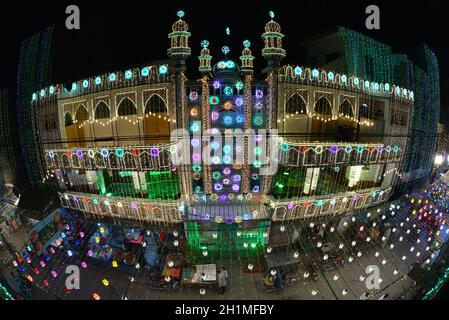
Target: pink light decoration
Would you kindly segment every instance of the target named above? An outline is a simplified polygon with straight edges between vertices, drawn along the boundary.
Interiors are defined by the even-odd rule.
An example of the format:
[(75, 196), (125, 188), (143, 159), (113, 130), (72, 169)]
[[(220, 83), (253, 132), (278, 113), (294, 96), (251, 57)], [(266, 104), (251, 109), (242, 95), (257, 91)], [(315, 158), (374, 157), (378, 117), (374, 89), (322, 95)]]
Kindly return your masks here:
[(52, 269), (51, 274), (53, 277), (54, 278), (56, 278), (58, 274), (57, 273), (54, 269), (53, 271)]
[(219, 113), (214, 111), (213, 113), (212, 111), (211, 117), (213, 121), (217, 121), (219, 118)]
[(81, 261), (81, 264), (82, 268), (86, 269), (87, 267), (87, 263), (83, 261), (82, 263)]
[(31, 263), (31, 259), (29, 258), (27, 258), (26, 261), (29, 265)]
[(89, 250), (88, 252), (88, 256), (91, 257), (93, 256), (93, 254), (92, 250)]
[(137, 209), (138, 207), (137, 203), (133, 202), (131, 204), (131, 208), (133, 209)]
[(46, 265), (43, 261), (40, 261), (40, 264), (43, 269)]
[(56, 253), (55, 252), (55, 251), (53, 247), (49, 247), (51, 248), (49, 249), (52, 254)]
[(197, 162), (201, 161), (201, 154), (199, 153), (193, 153), (192, 158), (193, 160)]
[(79, 236), (80, 234), (80, 238), (84, 238), (85, 235), (84, 232), (80, 232)]

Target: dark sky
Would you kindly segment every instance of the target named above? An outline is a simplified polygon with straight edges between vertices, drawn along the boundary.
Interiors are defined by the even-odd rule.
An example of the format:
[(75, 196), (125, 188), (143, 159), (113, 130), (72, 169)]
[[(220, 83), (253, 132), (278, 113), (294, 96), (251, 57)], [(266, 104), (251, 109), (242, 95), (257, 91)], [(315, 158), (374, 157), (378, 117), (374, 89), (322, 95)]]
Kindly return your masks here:
[[(229, 44), (231, 48), (231, 56), (235, 59), (240, 55), (242, 39), (250, 39), (258, 63), (263, 63), (260, 53), (262, 41), (260, 36), (268, 19), (268, 11), (273, 10), (276, 15), (275, 19), (281, 24), (285, 36), (284, 46), (287, 50), (288, 62), (304, 64), (304, 53), (300, 45), (302, 39), (329, 27), (340, 25), (348, 27), (391, 45), (396, 52), (403, 52), (411, 43), (426, 42), (439, 58), (443, 95), (447, 97), (449, 78), (449, 44), (447, 40), (447, 20), (444, 1), (406, 1), (402, 0), (388, 1), (329, 1), (323, 0), (271, 1), (171, 1), (167, 0), (151, 1), (110, 1), (92, 0), (88, 1), (39, 1), (23, 3), (18, 1), (6, 10), (0, 10), (0, 38), (2, 42), (0, 65), (2, 72), (0, 87), (8, 87), (11, 91), (15, 91), (20, 41), (51, 24), (56, 25), (56, 41), (54, 49), (54, 83), (74, 80), (104, 72), (122, 69), (129, 66), (138, 66), (145, 62), (166, 58), (167, 36), (180, 8), (186, 12), (185, 19), (190, 25), (192, 54), (190, 64), (196, 68), (200, 41), (206, 39), (210, 41), (213, 55), (217, 56), (222, 45)], [(65, 7), (69, 4), (77, 4), (81, 11), (81, 31), (69, 31), (65, 29)], [(370, 4), (379, 5), (381, 13), (381, 31), (370, 31), (365, 28), (365, 7)], [(231, 30), (231, 39), (226, 39), (224, 30), (227, 25)]]

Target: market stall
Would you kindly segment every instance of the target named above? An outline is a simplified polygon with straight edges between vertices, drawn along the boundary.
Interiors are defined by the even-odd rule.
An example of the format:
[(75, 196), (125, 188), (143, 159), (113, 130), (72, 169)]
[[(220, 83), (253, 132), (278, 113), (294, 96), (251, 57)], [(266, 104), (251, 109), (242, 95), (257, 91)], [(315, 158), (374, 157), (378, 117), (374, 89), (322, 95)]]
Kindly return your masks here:
[(218, 287), (217, 276), (217, 268), (215, 264), (208, 264), (204, 265), (197, 265), (194, 267), (184, 267), (182, 273), (182, 283), (184, 287), (197, 287), (199, 286), (203, 288), (211, 287), (215, 288)]

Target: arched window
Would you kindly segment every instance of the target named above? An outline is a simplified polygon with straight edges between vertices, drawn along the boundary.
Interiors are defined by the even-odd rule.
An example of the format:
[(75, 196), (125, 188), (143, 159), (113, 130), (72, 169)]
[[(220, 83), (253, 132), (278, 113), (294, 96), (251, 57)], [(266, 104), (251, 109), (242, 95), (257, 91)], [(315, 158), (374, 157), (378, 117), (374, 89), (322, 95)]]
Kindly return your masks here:
[(298, 94), (293, 94), (288, 100), (286, 106), (286, 113), (295, 114), (307, 114), (307, 110), (306, 105), (303, 98)]
[(340, 105), (339, 110), (339, 114), (340, 116), (344, 116), (353, 117), (354, 116), (353, 112), (352, 107), (348, 100), (344, 100)]
[(95, 110), (95, 119), (103, 119), (110, 118), (110, 110), (106, 103), (102, 101), (97, 105), (97, 106)]
[(123, 116), (136, 115), (137, 113), (137, 109), (133, 102), (127, 97), (125, 97), (120, 103), (117, 110), (118, 116)]
[(324, 97), (320, 97), (315, 104), (315, 108), (314, 109), (316, 113), (323, 115), (327, 115), (331, 116), (332, 114), (332, 107), (328, 99)]
[(75, 119), (78, 121), (84, 121), (89, 119), (89, 115), (88, 111), (84, 105), (80, 105), (77, 110), (76, 112)]
[(145, 114), (154, 113), (167, 113), (167, 108), (165, 103), (162, 98), (158, 95), (154, 94), (147, 102), (145, 106)]
[(68, 126), (73, 125), (73, 121), (72, 116), (69, 112), (66, 112), (64, 117), (65, 123), (66, 128)]

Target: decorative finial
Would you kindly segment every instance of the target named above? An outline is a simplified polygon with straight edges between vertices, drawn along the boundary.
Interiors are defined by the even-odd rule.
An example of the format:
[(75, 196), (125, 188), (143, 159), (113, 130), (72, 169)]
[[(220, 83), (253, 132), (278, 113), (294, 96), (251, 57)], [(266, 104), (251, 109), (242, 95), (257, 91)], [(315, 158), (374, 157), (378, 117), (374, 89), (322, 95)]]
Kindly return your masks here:
[(230, 28), (228, 27), (226, 27), (226, 31), (225, 29), (227, 35), (230, 36)]
[(222, 49), (223, 54), (226, 55), (230, 52), (230, 48), (227, 46), (223, 46)]
[(271, 19), (275, 19), (274, 18), (275, 15), (273, 11), (269, 11), (269, 17), (270, 15)]
[(180, 10), (177, 12), (177, 15), (180, 19), (184, 17), (185, 15), (184, 11)]
[(245, 40), (243, 41), (243, 45), (245, 48), (249, 48), (251, 44), (249, 40)]
[(201, 47), (203, 48), (207, 48), (209, 45), (209, 41), (208, 40), (205, 40), (201, 41)]

